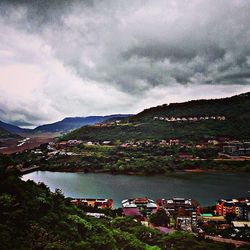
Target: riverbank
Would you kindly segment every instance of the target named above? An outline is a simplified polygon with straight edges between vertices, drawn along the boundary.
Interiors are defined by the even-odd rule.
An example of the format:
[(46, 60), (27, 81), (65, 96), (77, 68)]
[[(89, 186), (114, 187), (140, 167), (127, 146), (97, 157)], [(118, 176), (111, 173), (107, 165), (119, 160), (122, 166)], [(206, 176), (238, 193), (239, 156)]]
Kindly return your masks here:
[(115, 169), (97, 169), (93, 168), (63, 167), (54, 168), (48, 167), (44, 167), (34, 166), (36, 167), (26, 168), (20, 170), (21, 174), (24, 174), (36, 171), (37, 170), (55, 172), (76, 173), (93, 173), (98, 174), (98, 173), (102, 174), (102, 173), (106, 174), (117, 175), (139, 176), (155, 176), (160, 175), (165, 176), (169, 176), (173, 175), (177, 173), (230, 173), (249, 173), (249, 170), (241, 169), (235, 169), (229, 168), (231, 169), (221, 168), (223, 169), (215, 168), (190, 168), (178, 169), (170, 171), (160, 172), (152, 172), (134, 171), (130, 171)]
[(74, 168), (52, 168), (54, 169), (46, 168), (40, 168), (40, 170), (45, 171), (56, 172), (75, 173), (90, 173), (99, 174), (97, 173), (104, 174), (119, 175), (138, 176), (151, 176), (160, 175), (164, 176), (165, 175), (169, 175), (175, 173), (175, 171), (171, 171), (163, 173), (148, 173), (142, 172), (124, 171), (123, 169), (123, 171), (107, 169), (92, 169)]

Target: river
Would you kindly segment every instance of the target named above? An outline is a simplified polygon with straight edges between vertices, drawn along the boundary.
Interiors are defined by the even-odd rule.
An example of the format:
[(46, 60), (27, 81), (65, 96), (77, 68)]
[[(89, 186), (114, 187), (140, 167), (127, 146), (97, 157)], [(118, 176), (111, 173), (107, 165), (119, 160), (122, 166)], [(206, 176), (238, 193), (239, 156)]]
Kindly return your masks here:
[(66, 197), (102, 198), (113, 198), (115, 207), (121, 207), (121, 200), (128, 198), (141, 197), (147, 197), (153, 199), (161, 198), (182, 197), (197, 199), (203, 206), (210, 205), (214, 205), (216, 201), (221, 198), (236, 198), (249, 196), (250, 184), (250, 173), (217, 173), (213, 172), (205, 173), (179, 173), (169, 176), (141, 176), (115, 175), (99, 173), (75, 173), (40, 171), (36, 171), (22, 176), (22, 180), (26, 180), (30, 179), (36, 182), (43, 182), (53, 191), (57, 188), (61, 189)]

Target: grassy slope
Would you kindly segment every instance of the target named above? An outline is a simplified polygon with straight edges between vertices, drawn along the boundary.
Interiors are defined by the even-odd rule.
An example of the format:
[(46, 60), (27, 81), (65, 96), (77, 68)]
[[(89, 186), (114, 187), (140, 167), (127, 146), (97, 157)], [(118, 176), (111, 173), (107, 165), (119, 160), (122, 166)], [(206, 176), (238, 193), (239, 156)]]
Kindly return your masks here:
[[(97, 127), (89, 126), (80, 128), (65, 136), (64, 139), (102, 140), (113, 140), (118, 139), (122, 140), (137, 139), (159, 139), (172, 138), (174, 137), (191, 139), (208, 138), (220, 136), (227, 136), (242, 139), (250, 139), (250, 132), (249, 128), (250, 120), (250, 93), (240, 95), (229, 98), (210, 100), (202, 100), (158, 106), (153, 108), (147, 109), (136, 115), (131, 117), (128, 124), (108, 127)], [(220, 115), (226, 116), (226, 121), (213, 121), (215, 120), (193, 122), (175, 123), (169, 123), (161, 121), (154, 121), (153, 116), (172, 116), (176, 117), (185, 116), (207, 116)]]

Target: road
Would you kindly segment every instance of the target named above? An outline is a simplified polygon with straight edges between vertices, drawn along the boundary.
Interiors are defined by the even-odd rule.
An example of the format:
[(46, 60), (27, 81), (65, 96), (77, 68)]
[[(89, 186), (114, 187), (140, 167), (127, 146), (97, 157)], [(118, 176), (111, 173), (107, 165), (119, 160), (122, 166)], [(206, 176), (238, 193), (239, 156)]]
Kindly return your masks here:
[(29, 168), (24, 168), (20, 169), (20, 171), (22, 174), (26, 174), (40, 169), (40, 167), (38, 166), (34, 166)]
[(215, 236), (205, 235), (206, 240), (207, 239), (210, 239), (214, 241), (225, 243), (228, 243), (233, 244), (237, 247), (244, 245), (249, 245), (250, 247), (250, 242), (236, 240), (224, 238), (219, 237)]

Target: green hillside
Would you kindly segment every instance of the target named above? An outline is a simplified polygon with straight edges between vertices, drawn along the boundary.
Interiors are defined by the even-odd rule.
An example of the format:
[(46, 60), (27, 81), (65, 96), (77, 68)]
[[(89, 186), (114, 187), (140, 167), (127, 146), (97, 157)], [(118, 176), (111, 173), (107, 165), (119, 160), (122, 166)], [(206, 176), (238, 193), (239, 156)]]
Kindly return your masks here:
[[(250, 131), (249, 127), (250, 121), (250, 93), (246, 93), (240, 95), (222, 99), (198, 100), (181, 103), (164, 104), (164, 105), (151, 108), (143, 111), (138, 114), (133, 116), (119, 124), (104, 127), (86, 126), (67, 134), (63, 139), (101, 140), (114, 140), (118, 139), (122, 141), (133, 139), (151, 139), (149, 140), (174, 138), (186, 139), (196, 139), (222, 137), (228, 137), (240, 139), (250, 139)], [(209, 120), (170, 122), (159, 120), (160, 119), (154, 120), (154, 117), (176, 117), (174, 118), (183, 117), (207, 117), (217, 116), (225, 116), (225, 120), (217, 120), (209, 119)]]

